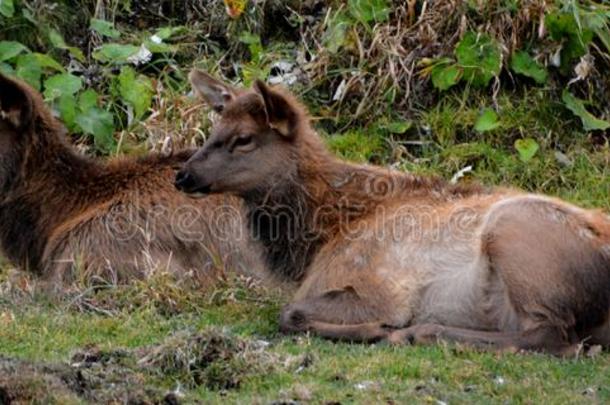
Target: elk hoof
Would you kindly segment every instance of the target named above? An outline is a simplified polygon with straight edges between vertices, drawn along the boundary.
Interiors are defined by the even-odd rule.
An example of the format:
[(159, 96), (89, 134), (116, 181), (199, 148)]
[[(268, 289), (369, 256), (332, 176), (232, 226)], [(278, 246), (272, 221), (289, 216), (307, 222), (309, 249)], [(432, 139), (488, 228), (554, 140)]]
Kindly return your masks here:
[(438, 341), (441, 336), (444, 329), (443, 326), (435, 324), (418, 324), (391, 332), (387, 338), (389, 343), (394, 344), (402, 344), (435, 343)]
[(283, 333), (288, 333), (303, 332), (308, 329), (308, 322), (307, 317), (304, 311), (287, 306), (281, 311), (280, 318), (280, 331)]

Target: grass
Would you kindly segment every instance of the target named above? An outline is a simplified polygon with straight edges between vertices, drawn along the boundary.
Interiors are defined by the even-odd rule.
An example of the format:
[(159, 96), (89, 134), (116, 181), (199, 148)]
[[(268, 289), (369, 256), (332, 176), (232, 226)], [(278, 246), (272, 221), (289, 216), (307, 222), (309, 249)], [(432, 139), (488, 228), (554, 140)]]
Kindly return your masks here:
[[(434, 7), (409, 9), (404, 1), (393, 3), (394, 20), (373, 26), (352, 22), (339, 51), (329, 52), (325, 33), (334, 28), (327, 8), (290, 7), (289, 17), (301, 21), (293, 27), (285, 15), (287, 2), (264, 2), (237, 20), (229, 19), (220, 0), (202, 9), (197, 1), (186, 1), (174, 23), (185, 24), (185, 32), (173, 40), (182, 47), (180, 54), (159, 56), (137, 70), (154, 78), (157, 88), (148, 119), (121, 128), (119, 153), (139, 154), (152, 148), (160, 149), (169, 134), (176, 147), (202, 141), (209, 127), (209, 119), (185, 97), (187, 71), (193, 63), (244, 83), (270, 73), (272, 62), (302, 56), (309, 63), (296, 62), (298, 81), (294, 88), (309, 106), (332, 151), (349, 160), (387, 165), (403, 170), (449, 178), (470, 165), (462, 180), (514, 187), (559, 197), (583, 206), (610, 211), (610, 144), (608, 131), (585, 132), (580, 121), (561, 103), (561, 91), (569, 79), (550, 67), (551, 79), (541, 87), (502, 72), (499, 89), (472, 89), (462, 83), (445, 92), (438, 92), (418, 73), (423, 59), (452, 55), (457, 36), (453, 36), (466, 17), (471, 27), (488, 31), (506, 45), (513, 32), (525, 45), (536, 38), (540, 11), (535, 3), (517, 6), (512, 1), (490, 2), (477, 10), (473, 2), (439, 2)], [(163, 275), (129, 285), (90, 291), (84, 287), (59, 299), (31, 292), (29, 277), (13, 272), (0, 258), (0, 387), (16, 386), (24, 399), (48, 403), (166, 402), (243, 403), (491, 403), (610, 403), (610, 353), (575, 359), (558, 359), (549, 356), (481, 353), (448, 344), (434, 347), (397, 347), (335, 343), (308, 336), (286, 337), (277, 333), (279, 308), (290, 296), (234, 278), (206, 291)], [(68, 64), (68, 52), (48, 45), (47, 30), (56, 27), (87, 54), (102, 42), (86, 28), (93, 9), (87, 0), (69, 20), (63, 7), (48, 7), (42, 2), (33, 8), (36, 30), (19, 14), (0, 30), (6, 36)], [(105, 17), (123, 32), (125, 40), (137, 44), (157, 28), (172, 23), (155, 14), (166, 2), (154, 1), (147, 7), (118, 0)], [(587, 106), (598, 117), (608, 119), (607, 78), (603, 75), (609, 59), (594, 48), (597, 63), (589, 78), (571, 86), (574, 93), (591, 101)], [(89, 56), (86, 65), (93, 69), (89, 78), (117, 122), (125, 119), (124, 105), (107, 88), (117, 66), (100, 65)], [(482, 109), (493, 108), (499, 116), (499, 127), (480, 134), (473, 129)], [(531, 160), (523, 162), (514, 146), (517, 139), (532, 138), (541, 147)], [(548, 62), (559, 45), (541, 43), (534, 55)], [(248, 44), (239, 39), (245, 31), (262, 41)], [(342, 81), (350, 84), (338, 100), (331, 101)], [(531, 9), (515, 17), (513, 11)], [(0, 403), (7, 394), (0, 388)]]
[[(88, 400), (103, 402), (123, 398), (167, 399), (170, 394), (186, 402), (229, 403), (288, 403), (292, 401), (322, 403), (420, 402), (425, 403), (602, 403), (610, 401), (610, 358), (608, 353), (575, 359), (560, 359), (538, 354), (500, 354), (482, 353), (447, 344), (434, 347), (397, 347), (335, 343), (308, 336), (286, 337), (277, 333), (277, 318), (280, 306), (290, 298), (284, 293), (232, 279), (203, 293), (162, 275), (133, 285), (100, 290), (75, 297), (51, 298), (23, 293), (16, 286), (0, 295), (0, 344), (2, 356), (37, 363), (71, 364), (79, 353), (97, 351), (107, 354), (97, 357), (114, 359), (116, 351), (128, 353), (128, 360), (99, 361), (86, 366), (97, 372), (87, 378), (106, 388), (88, 391)], [(466, 181), (479, 181), (492, 185), (508, 185), (555, 195), (586, 206), (610, 209), (610, 156), (608, 146), (580, 132), (569, 116), (544, 116), (556, 107), (548, 99), (502, 93), (498, 100), (503, 115), (502, 128), (482, 135), (470, 129), (482, 106), (476, 97), (464, 103), (449, 94), (436, 108), (421, 112), (403, 133), (386, 134), (380, 124), (326, 136), (333, 152), (355, 161), (372, 161), (414, 171), (450, 177), (466, 165), (474, 166)], [(512, 142), (536, 131), (541, 148), (530, 162), (521, 162)], [(140, 381), (143, 388), (134, 395), (127, 386), (108, 382), (113, 380)], [(7, 284), (16, 274), (5, 272), (0, 279)], [(142, 358), (148, 361), (152, 353), (157, 359), (142, 367)], [(517, 102), (524, 97), (529, 109)]]

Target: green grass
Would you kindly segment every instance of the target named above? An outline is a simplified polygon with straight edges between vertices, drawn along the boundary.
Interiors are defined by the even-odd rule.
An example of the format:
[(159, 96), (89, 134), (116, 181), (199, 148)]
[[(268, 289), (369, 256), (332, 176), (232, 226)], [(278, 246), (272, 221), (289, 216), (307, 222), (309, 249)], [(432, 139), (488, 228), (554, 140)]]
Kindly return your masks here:
[[(247, 287), (233, 280), (213, 291), (202, 293), (162, 277), (130, 286), (100, 291), (85, 296), (102, 311), (83, 311), (79, 300), (0, 294), (0, 354), (33, 362), (69, 363), (74, 353), (93, 348), (109, 352), (122, 348), (135, 356), (123, 371), (142, 379), (142, 386), (169, 392), (179, 386), (185, 400), (218, 403), (270, 403), (276, 401), (296, 401), (322, 403), (420, 402), (425, 403), (601, 403), (610, 401), (610, 354), (603, 353), (593, 358), (561, 359), (535, 354), (522, 355), (481, 353), (449, 345), (430, 347), (391, 347), (385, 344), (367, 345), (335, 343), (308, 336), (287, 337), (277, 334), (277, 319), (280, 306), (289, 299), (283, 293)], [(581, 132), (577, 122), (545, 93), (535, 90), (522, 95), (502, 93), (497, 97), (502, 127), (484, 134), (478, 134), (471, 128), (486, 100), (473, 93), (467, 101), (447, 94), (434, 109), (419, 112), (410, 128), (399, 134), (384, 133), (377, 124), (326, 137), (330, 147), (336, 153), (351, 160), (377, 162), (420, 173), (441, 175), (448, 178), (467, 165), (474, 166), (465, 181), (479, 181), (489, 185), (511, 186), (558, 196), (587, 207), (598, 207), (610, 212), (610, 151), (607, 141), (600, 142)], [(202, 365), (206, 383), (193, 384), (188, 371), (144, 369), (137, 362), (141, 352), (165, 345), (177, 334), (196, 335), (224, 328), (221, 340), (227, 356)], [(530, 162), (521, 161), (513, 145), (515, 140), (528, 136), (535, 137), (541, 148)], [(259, 358), (235, 350), (242, 341), (255, 345), (260, 340), (270, 343), (263, 351), (271, 360), (262, 367)], [(214, 381), (240, 381), (234, 386), (223, 389), (213, 385)], [(12, 279), (0, 270), (0, 283)], [(104, 373), (111, 375), (116, 371), (101, 364)], [(177, 344), (174, 352), (181, 353), (187, 349)]]

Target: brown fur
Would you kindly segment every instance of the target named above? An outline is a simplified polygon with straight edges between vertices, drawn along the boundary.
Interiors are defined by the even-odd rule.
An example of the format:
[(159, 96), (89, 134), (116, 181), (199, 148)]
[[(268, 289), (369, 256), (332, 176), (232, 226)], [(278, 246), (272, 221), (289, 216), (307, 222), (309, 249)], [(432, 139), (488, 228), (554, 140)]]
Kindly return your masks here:
[(485, 189), (478, 186), (454, 186), (439, 180), (368, 166), (350, 164), (334, 158), (311, 127), (305, 109), (290, 93), (258, 82), (252, 91), (236, 90), (196, 70), (190, 75), (193, 83), (205, 100), (220, 100), (214, 92), (221, 88), (225, 98), (215, 106), (223, 115), (205, 146), (191, 158), (180, 175), (186, 192), (229, 192), (242, 196), (248, 205), (251, 231), (261, 240), (271, 270), (301, 282), (292, 304), (283, 309), (280, 321), (281, 330), (295, 332), (310, 330), (328, 338), (368, 341), (384, 339), (393, 342), (431, 342), (440, 338), (483, 347), (545, 350), (559, 355), (572, 351), (582, 340), (608, 345), (608, 318), (610, 310), (610, 220), (600, 212), (587, 211), (552, 198), (503, 189)]
[(152, 154), (141, 158), (121, 158), (106, 162), (82, 156), (65, 142), (62, 127), (50, 114), (39, 94), (23, 83), (0, 76), (0, 233), (0, 246), (4, 255), (14, 264), (52, 280), (65, 281), (73, 278), (98, 276), (117, 281), (143, 276), (148, 272), (159, 269), (179, 273), (190, 271), (203, 272), (221, 264), (255, 275), (262, 268), (257, 253), (251, 246), (242, 227), (243, 209), (241, 201), (233, 197), (221, 196), (194, 200), (176, 191), (172, 183), (176, 169), (192, 155), (192, 151), (182, 151), (167, 157)]

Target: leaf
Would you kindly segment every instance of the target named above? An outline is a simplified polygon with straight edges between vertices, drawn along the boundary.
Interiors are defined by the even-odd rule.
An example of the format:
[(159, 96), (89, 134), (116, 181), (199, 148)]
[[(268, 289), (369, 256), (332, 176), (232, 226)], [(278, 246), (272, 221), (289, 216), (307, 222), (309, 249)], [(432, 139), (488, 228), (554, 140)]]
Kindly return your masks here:
[(67, 50), (73, 57), (82, 62), (85, 60), (84, 55), (80, 49), (67, 45), (62, 35), (55, 29), (51, 29), (49, 32), (49, 40), (54, 47), (63, 50)]
[(498, 121), (498, 117), (495, 111), (490, 108), (486, 108), (481, 114), (478, 118), (475, 124), (474, 129), (480, 133), (493, 130), (500, 126), (500, 122)]
[(446, 65), (448, 64), (440, 64), (433, 67), (431, 73), (431, 77), (433, 85), (436, 88), (443, 91), (448, 89), (459, 82), (462, 73), (460, 69), (454, 64)]
[(511, 68), (514, 72), (534, 79), (537, 83), (542, 84), (546, 82), (548, 75), (546, 69), (538, 63), (525, 51), (518, 51), (511, 57)]
[(93, 136), (95, 145), (98, 149), (107, 153), (113, 151), (115, 147), (115, 141), (113, 136), (114, 130), (114, 124), (112, 114), (104, 110), (97, 107), (93, 107), (81, 113), (76, 117), (76, 122), (85, 133)]
[(15, 74), (12, 66), (6, 63), (2, 62), (0, 62), (0, 73), (4, 74), (8, 76), (12, 76)]
[(120, 38), (120, 32), (114, 28), (114, 24), (111, 22), (99, 19), (92, 18), (90, 21), (90, 28), (95, 31), (101, 35), (114, 39)]
[(14, 10), (14, 5), (13, 0), (0, 0), (0, 15), (9, 18), (13, 17), (15, 9)]
[(529, 162), (535, 155), (539, 149), (539, 145), (534, 139), (530, 138), (526, 138), (524, 139), (520, 139), (516, 140), (514, 145), (516, 149), (519, 154), (520, 159), (525, 163)]
[(345, 45), (347, 36), (347, 31), (351, 23), (345, 14), (341, 12), (335, 14), (334, 18), (330, 19), (328, 26), (324, 34), (322, 39), (324, 46), (331, 54), (335, 54)]
[(99, 97), (97, 93), (92, 89), (88, 89), (80, 94), (78, 104), (78, 108), (82, 111), (86, 111), (92, 108), (97, 106), (98, 97)]
[(225, 8), (226, 12), (230, 17), (235, 19), (239, 17), (244, 11), (248, 0), (224, 0)]
[(97, 50), (93, 53), (93, 57), (97, 60), (108, 63), (127, 63), (129, 57), (133, 56), (139, 52), (140, 47), (132, 45), (126, 45), (114, 43), (104, 44)]
[(260, 36), (251, 33), (244, 30), (239, 37), (239, 41), (247, 45), (250, 53), (250, 57), (251, 61), (259, 61), (261, 58), (263, 53), (263, 49), (261, 41)]
[(28, 49), (25, 46), (18, 42), (14, 41), (0, 41), (0, 62), (8, 60), (13, 58), (17, 56)]
[(549, 32), (551, 38), (556, 41), (561, 42), (562, 46), (561, 51), (561, 70), (564, 74), (569, 73), (572, 62), (587, 53), (588, 46), (591, 42), (593, 38), (593, 33), (590, 29), (580, 26), (577, 22), (573, 14), (565, 12), (555, 12), (548, 14), (545, 18), (545, 24)]
[(372, 22), (380, 23), (385, 21), (389, 18), (390, 10), (390, 6), (386, 0), (348, 0), (348, 9), (355, 19), (365, 24), (368, 24)]
[(183, 26), (177, 26), (175, 27), (163, 27), (158, 29), (154, 35), (155, 36), (162, 40), (166, 40), (179, 33), (186, 31), (186, 28)]
[(61, 74), (55, 75), (47, 79), (44, 83), (44, 95), (46, 99), (51, 100), (67, 95), (71, 96), (78, 92), (82, 86), (82, 79), (69, 73), (63, 73)]
[(60, 64), (54, 59), (50, 56), (46, 54), (38, 53), (33, 53), (30, 55), (33, 55), (36, 59), (39, 65), (43, 68), (49, 68), (57, 71), (64, 72), (65, 70), (61, 64)]
[(61, 119), (68, 129), (72, 130), (74, 127), (77, 114), (76, 107), (76, 100), (74, 96), (65, 94), (60, 97), (57, 103), (57, 108), (60, 114)]
[(597, 118), (587, 111), (584, 105), (584, 101), (579, 99), (574, 96), (565, 88), (562, 94), (562, 100), (568, 109), (575, 115), (581, 119), (583, 126), (586, 131), (599, 130), (604, 130), (610, 128), (610, 122), (603, 120)]
[(147, 77), (143, 75), (136, 76), (136, 72), (130, 67), (123, 67), (118, 77), (119, 85), (119, 92), (121, 97), (127, 104), (131, 105), (134, 109), (136, 119), (141, 118), (151, 106), (153, 93), (153, 88), (152, 81)]
[(487, 85), (491, 79), (500, 73), (502, 62), (502, 57), (500, 48), (498, 42), (486, 34), (479, 34), (471, 31), (466, 33), (462, 39), (457, 45), (455, 52), (459, 65), (462, 66), (464, 79), (476, 86), (483, 87)]
[(16, 68), (15, 75), (25, 80), (29, 84), (35, 89), (39, 91), (41, 84), (42, 68), (39, 62), (37, 57), (33, 54), (19, 55), (16, 61)]
[(412, 122), (410, 121), (396, 121), (385, 124), (382, 125), (382, 128), (386, 129), (388, 132), (396, 134), (401, 134), (405, 133), (408, 129), (412, 127)]

